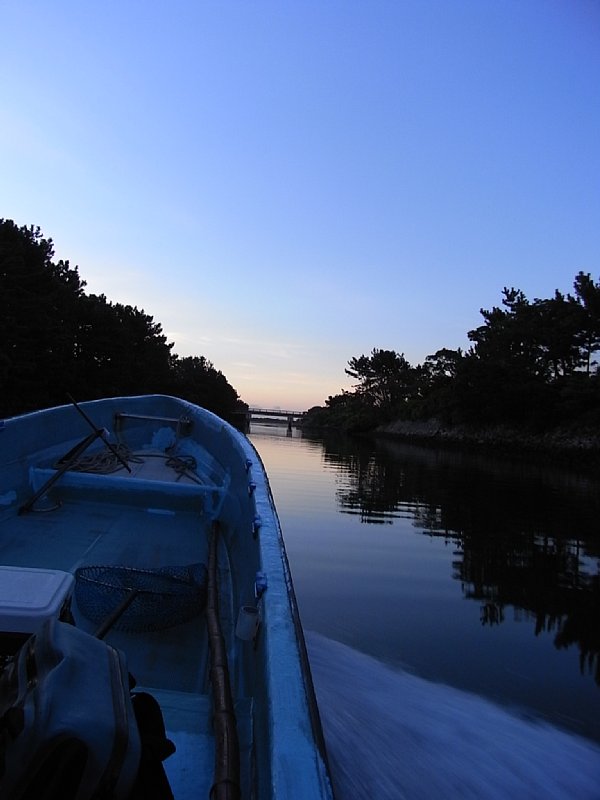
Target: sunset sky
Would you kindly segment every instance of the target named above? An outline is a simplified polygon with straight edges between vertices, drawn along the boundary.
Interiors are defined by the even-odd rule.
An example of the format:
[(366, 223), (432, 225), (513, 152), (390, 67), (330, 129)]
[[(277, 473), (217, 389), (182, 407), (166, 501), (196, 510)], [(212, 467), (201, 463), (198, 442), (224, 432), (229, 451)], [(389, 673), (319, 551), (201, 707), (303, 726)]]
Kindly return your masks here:
[(344, 370), (348, 360), (376, 348), (395, 349), (415, 365), (440, 348), (468, 347), (467, 331), (481, 324), (479, 309), (499, 304), (503, 286), (520, 287), (530, 299), (569, 291), (579, 269), (600, 278), (600, 3), (595, 0), (251, 0), (103, 0), (0, 0), (0, 217), (38, 226), (55, 242), (56, 256), (77, 265), (89, 291), (142, 309), (160, 323), (178, 355), (205, 355), (248, 403), (302, 410), (349, 386)]

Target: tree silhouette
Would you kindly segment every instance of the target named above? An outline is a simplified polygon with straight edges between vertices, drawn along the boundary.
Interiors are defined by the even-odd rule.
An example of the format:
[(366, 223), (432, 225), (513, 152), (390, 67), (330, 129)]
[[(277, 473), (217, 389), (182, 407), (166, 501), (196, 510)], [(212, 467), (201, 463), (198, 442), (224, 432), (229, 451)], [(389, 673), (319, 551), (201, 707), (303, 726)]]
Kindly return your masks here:
[(600, 349), (600, 282), (595, 283), (589, 274), (578, 272), (574, 282), (574, 295), (556, 292), (552, 298), (529, 301), (522, 290), (504, 287), (500, 306), (480, 310), (484, 323), (467, 333), (471, 346), (467, 352), (442, 348), (426, 358), (423, 365), (411, 366), (403, 355), (391, 350), (373, 349), (370, 355), (350, 358), (345, 372), (356, 381), (352, 391), (328, 398), (325, 407), (311, 409), (304, 422), (306, 427), (335, 425), (350, 430), (371, 428), (392, 419), (427, 420), (434, 417), (446, 423), (479, 425), (508, 424), (539, 433), (560, 425), (591, 426), (600, 423), (600, 376), (594, 356)]
[(46, 405), (56, 396), (61, 377), (69, 373), (73, 360), (72, 344), (76, 325), (76, 307), (82, 296), (84, 284), (79, 277), (77, 269), (71, 269), (68, 262), (52, 263), (54, 253), (52, 240), (43, 238), (39, 228), (29, 227), (18, 228), (12, 221), (0, 220), (0, 362), (2, 366), (2, 395), (3, 413), (12, 413)]
[(415, 393), (419, 370), (414, 370), (403, 355), (394, 351), (374, 349), (370, 355), (350, 359), (345, 373), (357, 381), (355, 388), (357, 394), (372, 408), (378, 410), (383, 417), (389, 418), (394, 414), (401, 413)]
[(203, 358), (181, 359), (174, 355), (159, 323), (137, 307), (110, 302), (104, 295), (87, 295), (77, 268), (71, 268), (68, 261), (53, 262), (54, 250), (52, 240), (44, 238), (37, 227), (18, 227), (12, 220), (0, 220), (0, 414), (7, 416), (66, 402), (67, 392), (81, 400), (124, 394), (172, 392), (226, 415), (243, 405), (225, 377)]

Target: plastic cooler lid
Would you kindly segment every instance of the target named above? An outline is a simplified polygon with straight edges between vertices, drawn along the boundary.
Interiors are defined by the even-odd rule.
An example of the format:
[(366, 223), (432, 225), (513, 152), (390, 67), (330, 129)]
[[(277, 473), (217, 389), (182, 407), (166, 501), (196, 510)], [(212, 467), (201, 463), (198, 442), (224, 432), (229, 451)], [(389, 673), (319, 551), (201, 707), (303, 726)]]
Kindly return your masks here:
[(58, 617), (63, 604), (72, 592), (75, 577), (70, 573), (64, 571), (24, 567), (0, 566), (0, 631), (31, 633), (36, 632), (44, 621), (51, 617)]

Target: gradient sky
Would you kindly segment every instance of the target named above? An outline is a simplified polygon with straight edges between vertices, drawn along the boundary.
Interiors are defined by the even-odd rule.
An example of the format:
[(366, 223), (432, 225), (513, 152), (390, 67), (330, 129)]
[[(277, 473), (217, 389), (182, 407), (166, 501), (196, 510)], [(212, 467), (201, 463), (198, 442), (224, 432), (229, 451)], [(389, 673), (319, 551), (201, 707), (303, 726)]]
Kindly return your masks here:
[(177, 354), (207, 356), (248, 403), (302, 410), (350, 386), (344, 369), (349, 359), (377, 348), (394, 349), (415, 365), (442, 347), (468, 347), (467, 331), (481, 324), (479, 309), (499, 304), (503, 286), (520, 287), (530, 299), (570, 291), (577, 271), (600, 274), (600, 2), (596, 0), (219, 0), (0, 0), (0, 217), (38, 226), (55, 242), (56, 256), (77, 265), (89, 291), (142, 309), (161, 323)]

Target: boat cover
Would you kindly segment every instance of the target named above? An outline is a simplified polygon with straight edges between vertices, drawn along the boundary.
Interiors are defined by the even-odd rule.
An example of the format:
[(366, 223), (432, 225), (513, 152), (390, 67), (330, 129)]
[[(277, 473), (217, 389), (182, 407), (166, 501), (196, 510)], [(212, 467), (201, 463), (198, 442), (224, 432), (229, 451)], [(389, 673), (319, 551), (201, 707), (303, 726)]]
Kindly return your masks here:
[(120, 800), (128, 797), (137, 775), (141, 750), (140, 738), (130, 696), (128, 672), (123, 654), (100, 640), (69, 624), (51, 618), (24, 644), (15, 660), (5, 668), (0, 676), (0, 796), (17, 800), (56, 798), (83, 800), (94, 797), (108, 797)]

